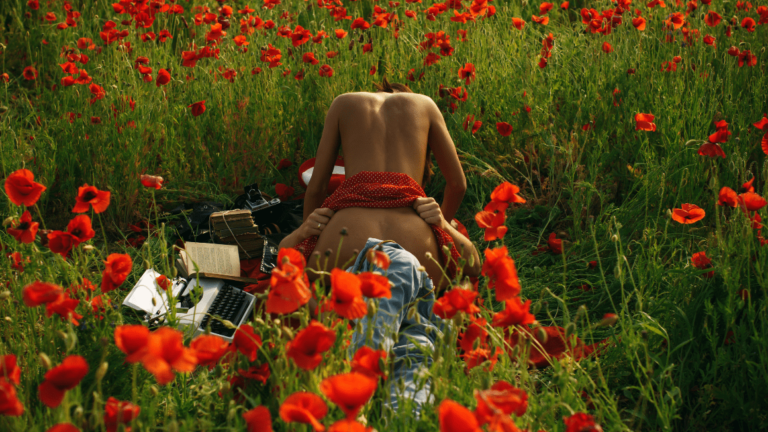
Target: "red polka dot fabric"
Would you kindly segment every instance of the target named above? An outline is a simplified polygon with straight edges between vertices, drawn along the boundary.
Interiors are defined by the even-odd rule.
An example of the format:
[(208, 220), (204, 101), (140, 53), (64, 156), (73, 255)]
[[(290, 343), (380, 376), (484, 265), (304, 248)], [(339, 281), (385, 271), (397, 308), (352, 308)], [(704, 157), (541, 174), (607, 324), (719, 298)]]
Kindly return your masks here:
[[(406, 174), (393, 172), (379, 172), (363, 171), (346, 179), (322, 204), (322, 208), (329, 208), (334, 211), (352, 207), (375, 208), (389, 208), (410, 207), (417, 198), (426, 196), (425, 192), (418, 183)], [(439, 253), (443, 255), (442, 246), (448, 246), (450, 250), (450, 257), (443, 256), (443, 264), (450, 261), (448, 269), (449, 275), (454, 276), (456, 271), (456, 263), (460, 259), (460, 254), (454, 244), (451, 236), (444, 230), (434, 225), (430, 226), (439, 245)], [(317, 243), (317, 236), (312, 236), (299, 243), (295, 248), (301, 252), (308, 261)]]

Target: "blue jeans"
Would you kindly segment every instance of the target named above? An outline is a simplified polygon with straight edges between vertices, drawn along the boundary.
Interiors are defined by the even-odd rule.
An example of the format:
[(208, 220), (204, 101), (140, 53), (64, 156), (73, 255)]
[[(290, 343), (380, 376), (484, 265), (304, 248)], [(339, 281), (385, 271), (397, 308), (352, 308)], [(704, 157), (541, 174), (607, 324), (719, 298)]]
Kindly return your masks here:
[[(369, 237), (365, 246), (356, 259), (355, 264), (346, 270), (352, 272), (377, 271), (387, 276), (392, 283), (391, 298), (380, 298), (376, 312), (372, 317), (365, 317), (355, 320), (357, 327), (353, 335), (348, 354), (350, 360), (357, 349), (364, 345), (387, 352), (388, 363), (394, 362), (394, 370), (385, 382), (389, 385), (390, 395), (389, 407), (396, 412), (398, 408), (398, 397), (410, 399), (414, 402), (414, 409), (418, 416), (422, 404), (432, 399), (429, 394), (430, 388), (427, 370), (431, 363), (436, 337), (442, 337), (443, 331), (449, 323), (434, 315), (432, 309), (435, 300), (433, 283), (426, 273), (418, 270), (420, 264), (414, 255), (402, 248), (399, 244), (392, 242), (381, 244), (380, 249), (388, 255), (391, 262), (387, 272), (368, 262), (365, 258), (366, 252), (382, 241)], [(410, 308), (416, 309), (409, 313)]]

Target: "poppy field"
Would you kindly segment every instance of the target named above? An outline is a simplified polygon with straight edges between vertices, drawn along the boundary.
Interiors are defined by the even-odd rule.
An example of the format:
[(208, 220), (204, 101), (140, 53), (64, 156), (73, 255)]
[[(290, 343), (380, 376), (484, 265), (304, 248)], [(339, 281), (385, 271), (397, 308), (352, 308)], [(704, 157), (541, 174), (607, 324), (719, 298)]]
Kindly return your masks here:
[[(559, 3), (493, 0), (3, 0), (0, 5), (0, 161), (3, 179), (0, 278), (0, 430), (5, 431), (473, 431), (735, 431), (768, 429), (768, 236), (763, 229), (768, 191), (768, 55), (768, 3), (712, 0), (582, 0)], [(414, 382), (429, 389), (430, 399), (419, 409), (404, 399), (395, 413), (384, 404), (394, 386), (392, 353), (368, 348), (346, 352), (355, 327), (389, 291), (386, 275), (332, 272), (330, 286), (309, 284), (303, 258), (293, 250), (281, 250), (278, 268), (253, 291), (260, 301), (249, 324), (239, 328), (231, 344), (212, 334), (195, 337), (177, 330), (173, 311), (159, 328), (150, 329), (120, 304), (147, 267), (158, 270), (157, 290), (167, 290), (178, 251), (165, 213), (180, 203), (216, 201), (230, 205), (249, 183), (282, 200), (302, 199), (297, 167), (315, 154), (328, 107), (337, 94), (370, 90), (385, 77), (433, 98), (442, 112), (466, 174), (467, 192), (457, 216), (484, 259), (481, 278), (457, 278), (433, 309), (447, 324), (438, 336), (429, 366)], [(424, 189), (440, 202), (445, 184), (438, 171)], [(300, 299), (289, 307), (275, 305), (277, 295)], [(315, 318), (308, 308), (313, 295), (324, 308)]]

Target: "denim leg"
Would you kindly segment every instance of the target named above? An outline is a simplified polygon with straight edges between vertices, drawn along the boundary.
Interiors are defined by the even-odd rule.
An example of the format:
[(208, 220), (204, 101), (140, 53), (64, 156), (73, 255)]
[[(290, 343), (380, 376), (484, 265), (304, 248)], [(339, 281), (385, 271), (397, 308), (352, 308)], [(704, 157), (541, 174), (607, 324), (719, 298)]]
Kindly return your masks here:
[[(389, 255), (391, 263), (389, 269), (385, 272), (369, 264), (364, 258), (366, 251), (381, 241), (370, 238), (354, 265), (347, 270), (351, 272), (370, 271), (379, 271), (387, 275), (392, 284), (392, 298), (379, 298), (378, 309), (373, 318), (365, 317), (358, 320), (358, 327), (353, 335), (348, 353), (350, 360), (357, 349), (363, 345), (385, 350), (394, 364), (394, 371), (387, 380), (390, 387), (390, 396), (389, 407), (396, 412), (398, 408), (398, 397), (413, 400), (418, 417), (422, 404), (430, 400), (430, 386), (426, 373), (430, 364), (436, 338), (441, 334), (446, 323), (431, 312), (434, 301), (433, 284), (425, 272), (417, 270), (420, 264), (414, 256), (395, 243), (385, 243), (381, 249)], [(416, 308), (409, 314), (409, 307)]]

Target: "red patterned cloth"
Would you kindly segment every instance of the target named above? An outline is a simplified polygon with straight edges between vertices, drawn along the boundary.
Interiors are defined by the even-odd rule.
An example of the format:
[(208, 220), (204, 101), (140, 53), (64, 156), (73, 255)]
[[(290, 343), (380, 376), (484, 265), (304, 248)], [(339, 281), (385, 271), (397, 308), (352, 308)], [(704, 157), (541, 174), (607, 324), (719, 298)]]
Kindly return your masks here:
[[(330, 209), (334, 211), (352, 207), (373, 208), (388, 208), (411, 207), (416, 199), (420, 197), (426, 197), (424, 190), (407, 174), (392, 172), (379, 172), (363, 171), (346, 179), (323, 203), (321, 207)], [(444, 230), (434, 225), (430, 226), (439, 245), (439, 251), (443, 258), (443, 263), (449, 262), (448, 273), (453, 277), (456, 272), (456, 264), (461, 256), (454, 244), (451, 236)], [(295, 248), (301, 252), (308, 261), (317, 243), (317, 236), (312, 236), (299, 243)], [(448, 246), (450, 250), (450, 257), (445, 256), (442, 246)]]

